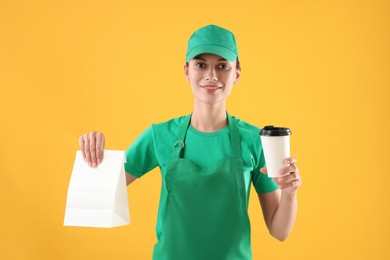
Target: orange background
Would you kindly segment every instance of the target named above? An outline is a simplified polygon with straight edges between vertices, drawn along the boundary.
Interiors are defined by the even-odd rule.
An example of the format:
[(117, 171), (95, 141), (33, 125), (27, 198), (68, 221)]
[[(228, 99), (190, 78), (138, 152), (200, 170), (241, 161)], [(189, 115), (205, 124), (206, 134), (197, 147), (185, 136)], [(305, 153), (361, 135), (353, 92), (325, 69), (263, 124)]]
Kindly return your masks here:
[(280, 243), (268, 235), (254, 189), (250, 201), (253, 259), (389, 259), (389, 196), (387, 192), (390, 179), (387, 167), (390, 142), (389, 135), (390, 1), (374, 1), (195, 1), (43, 1), (2, 0), (0, 4), (0, 123), (0, 206), (0, 259), (150, 259), (155, 239), (155, 225), (161, 180), (159, 170), (154, 170), (128, 187), (131, 225), (112, 229), (64, 227), (63, 221), (68, 185), (78, 143), (78, 136), (93, 129), (104, 132), (107, 140), (106, 149), (125, 150), (143, 130), (151, 124), (189, 113), (192, 108), (192, 94), (183, 74), (183, 67), (187, 41), (193, 31), (202, 26), (212, 23), (228, 28), (236, 34), (242, 68), (241, 79), (228, 101), (228, 109), (231, 114), (259, 126), (270, 124), (289, 127), (293, 130), (291, 151), (298, 159), (304, 185), (299, 192), (299, 211), (295, 228), (287, 241)]

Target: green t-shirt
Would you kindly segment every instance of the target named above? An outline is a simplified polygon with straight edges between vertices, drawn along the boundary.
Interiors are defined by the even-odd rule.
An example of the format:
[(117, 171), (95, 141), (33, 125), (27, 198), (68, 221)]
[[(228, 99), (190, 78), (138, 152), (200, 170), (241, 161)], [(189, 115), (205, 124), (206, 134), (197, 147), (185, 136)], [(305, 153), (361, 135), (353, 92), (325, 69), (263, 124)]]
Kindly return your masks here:
[[(143, 132), (126, 151), (126, 162), (124, 166), (126, 172), (139, 178), (159, 165), (162, 176), (162, 185), (156, 231), (158, 239), (160, 238), (163, 213), (165, 209), (167, 194), (165, 183), (165, 178), (166, 170), (172, 154), (174, 145), (177, 140), (178, 133), (185, 117), (174, 118), (164, 123), (154, 124)], [(252, 182), (256, 191), (259, 194), (276, 190), (278, 187), (274, 181), (266, 175), (262, 174), (259, 169), (265, 166), (265, 162), (261, 142), (259, 135), (260, 129), (234, 117), (234, 119), (239, 130), (241, 140), (242, 156), (244, 167), (244, 176), (247, 199), (249, 201), (250, 187)], [(183, 157), (191, 160), (202, 167), (207, 167), (214, 162), (232, 156), (229, 127), (227, 126), (215, 132), (201, 132), (195, 129), (190, 125), (187, 132)]]

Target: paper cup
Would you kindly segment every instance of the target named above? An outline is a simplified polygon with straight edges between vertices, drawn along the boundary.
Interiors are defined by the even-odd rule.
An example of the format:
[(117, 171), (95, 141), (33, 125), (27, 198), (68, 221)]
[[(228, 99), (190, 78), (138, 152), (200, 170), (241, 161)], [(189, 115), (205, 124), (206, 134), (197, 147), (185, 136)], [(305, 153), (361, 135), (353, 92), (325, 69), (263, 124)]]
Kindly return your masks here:
[(262, 144), (266, 165), (268, 173), (268, 177), (273, 178), (284, 176), (278, 172), (287, 165), (283, 162), (286, 158), (290, 157), (290, 137), (291, 133), (290, 128), (269, 126), (265, 126), (260, 132), (260, 136)]

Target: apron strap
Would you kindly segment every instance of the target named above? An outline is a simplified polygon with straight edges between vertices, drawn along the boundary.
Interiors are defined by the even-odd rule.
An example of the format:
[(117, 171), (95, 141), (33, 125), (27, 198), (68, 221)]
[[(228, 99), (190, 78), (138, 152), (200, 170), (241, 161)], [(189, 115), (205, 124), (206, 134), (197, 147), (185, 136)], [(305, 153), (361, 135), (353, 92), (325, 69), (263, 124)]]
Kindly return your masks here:
[(231, 117), (229, 113), (227, 113), (229, 130), (232, 148), (232, 154), (234, 158), (240, 158), (242, 157), (241, 146), (241, 139), (239, 134), (239, 130), (234, 119), (234, 117)]
[(172, 158), (178, 158), (182, 157), (184, 151), (185, 145), (185, 143), (186, 133), (189, 126), (192, 113), (190, 115), (186, 116), (180, 129), (179, 132), (177, 140), (174, 145), (174, 150), (172, 156)]
[[(232, 149), (232, 154), (234, 158), (241, 158), (242, 155), (241, 150), (241, 144), (239, 132), (238, 128), (235, 122), (234, 117), (231, 117), (229, 113), (227, 113), (229, 132), (231, 141)], [(189, 126), (192, 114), (192, 112), (190, 115), (186, 116), (180, 129), (179, 132), (177, 140), (174, 145), (174, 150), (172, 156), (172, 158), (182, 158), (185, 147), (185, 141), (187, 130)]]

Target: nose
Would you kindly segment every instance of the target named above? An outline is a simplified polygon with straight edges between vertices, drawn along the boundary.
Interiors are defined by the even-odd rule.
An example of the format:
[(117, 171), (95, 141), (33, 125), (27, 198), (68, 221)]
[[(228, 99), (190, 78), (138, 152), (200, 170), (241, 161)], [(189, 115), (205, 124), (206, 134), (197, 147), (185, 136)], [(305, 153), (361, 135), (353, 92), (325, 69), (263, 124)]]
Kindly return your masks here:
[(212, 67), (211, 67), (207, 70), (206, 79), (207, 81), (211, 81), (216, 82), (218, 78), (217, 79), (217, 75), (215, 69)]

